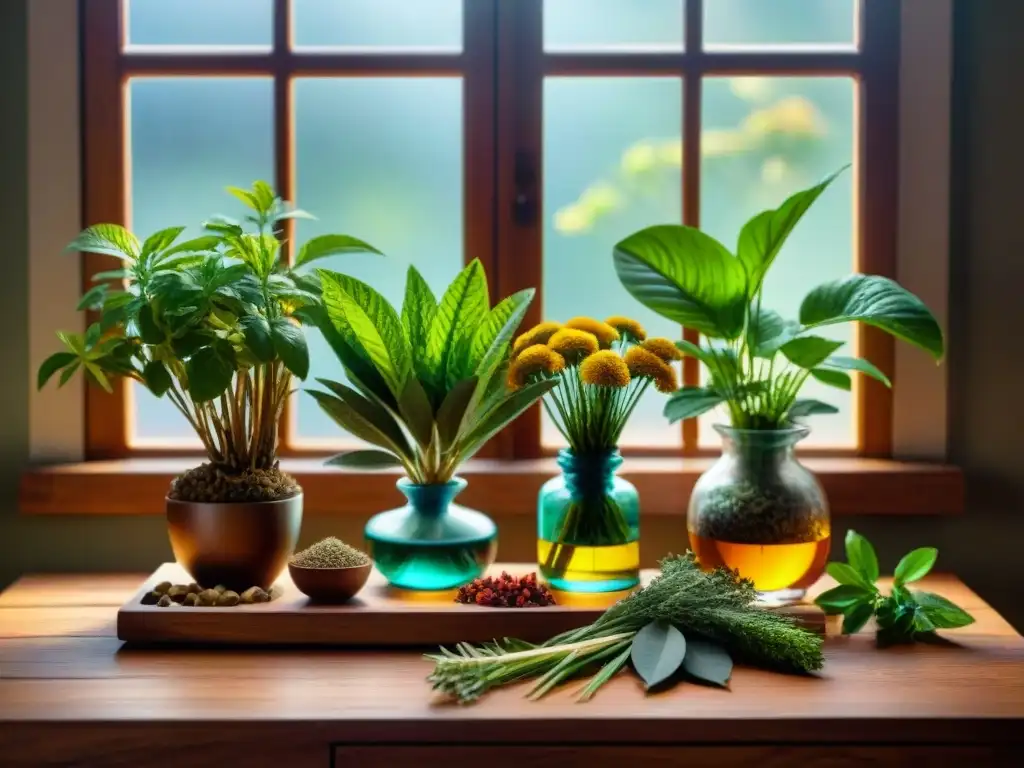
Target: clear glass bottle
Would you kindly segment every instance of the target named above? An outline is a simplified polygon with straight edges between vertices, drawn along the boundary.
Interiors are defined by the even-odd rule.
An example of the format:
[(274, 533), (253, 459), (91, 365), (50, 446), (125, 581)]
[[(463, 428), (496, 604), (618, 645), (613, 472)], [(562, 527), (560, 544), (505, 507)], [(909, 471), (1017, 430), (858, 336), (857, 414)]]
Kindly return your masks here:
[(721, 458), (698, 479), (690, 499), (687, 520), (690, 546), (704, 568), (723, 566), (739, 571), (741, 576), (751, 579), (766, 600), (785, 602), (802, 599), (808, 587), (823, 574), (830, 551), (830, 516), (826, 496), (816, 477), (797, 460), (793, 447), (810, 432), (802, 425), (780, 430), (742, 430), (720, 425), (714, 426), (724, 440)]
[(623, 460), (618, 451), (592, 456), (578, 456), (567, 450), (561, 450), (557, 460), (563, 474), (546, 482), (540, 491), (538, 503), (538, 562), (541, 575), (554, 588), (571, 592), (608, 592), (629, 589), (639, 584), (639, 500), (635, 486), (615, 474)]
[(376, 515), (368, 521), (364, 533), (377, 569), (396, 587), (414, 590), (445, 590), (459, 587), (482, 575), (494, 561), (497, 551), (497, 529), (495, 523), (485, 514), (452, 503), (454, 499), (468, 484), (465, 480), (456, 477), (446, 484), (420, 485), (402, 477), (396, 485), (409, 501), (405, 506)]

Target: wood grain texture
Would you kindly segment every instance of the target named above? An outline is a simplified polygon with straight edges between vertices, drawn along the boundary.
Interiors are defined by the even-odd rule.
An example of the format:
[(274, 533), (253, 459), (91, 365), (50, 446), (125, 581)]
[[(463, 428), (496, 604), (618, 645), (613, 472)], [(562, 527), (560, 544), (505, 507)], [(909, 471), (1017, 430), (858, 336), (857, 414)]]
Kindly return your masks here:
[[(312, 602), (296, 588), (287, 570), (273, 587), (281, 595), (269, 603), (222, 608), (161, 607), (141, 604), (141, 597), (161, 582), (188, 583), (190, 578), (178, 564), (162, 565), (123, 605), (117, 615), (118, 638), (134, 644), (178, 643), (259, 646), (363, 646), (386, 647), (453, 645), (459, 642), (481, 643), (506, 636), (539, 643), (561, 633), (591, 623), (627, 592), (592, 595), (557, 594), (558, 605), (528, 609), (499, 609), (454, 603), (455, 591), (419, 593), (392, 589), (381, 574), (374, 569), (366, 586), (352, 601), (342, 605), (320, 605)], [(813, 632), (825, 633), (825, 618), (821, 610), (811, 604), (778, 608)], [(497, 564), (490, 569), (495, 576), (503, 571), (519, 575), (535, 570), (528, 564)], [(644, 571), (643, 582), (649, 582), (657, 571)]]
[[(166, 493), (172, 478), (201, 461), (197, 459), (137, 459), (70, 464), (32, 469), (22, 475), (19, 502), (22, 514), (163, 514)], [(826, 490), (834, 515), (952, 515), (964, 512), (964, 481), (961, 469), (947, 465), (858, 458), (806, 458), (803, 463), (816, 474)], [(284, 459), (281, 467), (295, 476), (304, 489), (304, 514), (366, 515), (405, 503), (395, 486), (398, 473), (339, 471), (312, 459)], [(485, 460), (469, 461), (460, 474), (470, 482), (459, 503), (496, 515), (535, 515), (537, 495), (543, 482), (559, 473), (554, 459), (507, 461)], [(628, 458), (621, 475), (634, 483), (639, 491), (644, 515), (685, 515), (686, 502), (698, 477), (712, 464), (713, 458), (638, 458)]]

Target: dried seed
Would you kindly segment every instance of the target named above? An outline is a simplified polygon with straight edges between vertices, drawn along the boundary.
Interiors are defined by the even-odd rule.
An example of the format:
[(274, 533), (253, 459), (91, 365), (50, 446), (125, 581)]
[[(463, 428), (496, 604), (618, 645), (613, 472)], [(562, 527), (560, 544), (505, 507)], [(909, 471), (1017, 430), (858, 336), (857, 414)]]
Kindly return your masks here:
[(258, 602), (255, 598), (257, 592), (263, 591), (258, 587), (254, 586), (245, 590), (240, 596), (240, 602), (247, 604)]
[(183, 605), (188, 606), (197, 606), (199, 601), (197, 593), (191, 593), (191, 592), (186, 595), (184, 600)]
[(168, 607), (174, 604), (170, 597), (167, 594), (162, 595), (157, 604), (160, 607)]
[(198, 596), (199, 604), (203, 606), (211, 606), (215, 605), (219, 596), (219, 593), (212, 589), (208, 589), (199, 593)]
[(165, 581), (156, 585), (153, 590), (155, 592), (162, 595), (168, 592), (168, 591), (172, 586), (171, 582)]
[(236, 592), (229, 590), (225, 590), (219, 597), (217, 601), (217, 606), (236, 606), (239, 602), (239, 596)]
[(162, 596), (160, 593), (153, 591), (147, 593), (142, 597), (141, 602), (144, 605), (156, 605)]
[(175, 603), (183, 603), (188, 592), (188, 587), (185, 585), (174, 585), (166, 593)]
[(196, 594), (200, 593), (203, 589), (197, 583), (193, 582), (188, 585), (187, 588), (188, 592)]
[(214, 586), (214, 590), (218, 593), (222, 593), (226, 591), (227, 587), (222, 584), (221, 584)]

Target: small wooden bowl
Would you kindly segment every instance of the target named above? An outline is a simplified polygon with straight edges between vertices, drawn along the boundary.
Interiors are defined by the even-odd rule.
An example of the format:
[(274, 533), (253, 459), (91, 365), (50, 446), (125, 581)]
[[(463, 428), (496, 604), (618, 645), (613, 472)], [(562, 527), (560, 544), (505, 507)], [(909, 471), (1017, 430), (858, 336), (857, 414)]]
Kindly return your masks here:
[(293, 582), (298, 589), (313, 601), (327, 603), (341, 603), (350, 600), (365, 586), (373, 567), (372, 560), (368, 564), (343, 568), (306, 568), (289, 563), (288, 568)]

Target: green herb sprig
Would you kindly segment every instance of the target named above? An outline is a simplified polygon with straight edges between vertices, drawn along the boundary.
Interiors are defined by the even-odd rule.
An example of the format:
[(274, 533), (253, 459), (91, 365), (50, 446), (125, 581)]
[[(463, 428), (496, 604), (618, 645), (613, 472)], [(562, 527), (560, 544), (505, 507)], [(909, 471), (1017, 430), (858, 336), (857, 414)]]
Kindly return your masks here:
[(934, 637), (936, 629), (953, 629), (973, 624), (974, 618), (947, 599), (933, 593), (909, 590), (906, 585), (921, 579), (931, 571), (937, 559), (937, 549), (929, 547), (915, 549), (901, 559), (895, 569), (891, 594), (883, 595), (875, 583), (879, 577), (879, 565), (875, 549), (864, 536), (849, 530), (845, 542), (847, 563), (834, 562), (827, 565), (827, 571), (840, 585), (823, 593), (815, 601), (828, 614), (843, 614), (842, 634), (855, 634), (872, 618), (876, 618), (878, 643), (882, 646), (909, 643)]
[(586, 701), (630, 662), (649, 688), (677, 679), (681, 669), (690, 678), (725, 687), (731, 675), (733, 658), (758, 666), (789, 672), (810, 672), (823, 667), (822, 638), (799, 627), (793, 619), (756, 606), (757, 594), (751, 582), (726, 569), (703, 572), (691, 552), (681, 556), (670, 556), (660, 563), (662, 574), (646, 587), (613, 605), (595, 623), (557, 636), (540, 645), (509, 638), (479, 646), (464, 644), (426, 656), (436, 664), (428, 679), (433, 688), (464, 703), (472, 702), (489, 690), (515, 682), (536, 680), (526, 696), (537, 700), (562, 683), (587, 673), (594, 676), (578, 693), (579, 701)]

